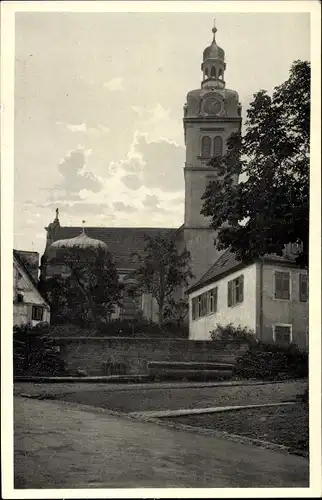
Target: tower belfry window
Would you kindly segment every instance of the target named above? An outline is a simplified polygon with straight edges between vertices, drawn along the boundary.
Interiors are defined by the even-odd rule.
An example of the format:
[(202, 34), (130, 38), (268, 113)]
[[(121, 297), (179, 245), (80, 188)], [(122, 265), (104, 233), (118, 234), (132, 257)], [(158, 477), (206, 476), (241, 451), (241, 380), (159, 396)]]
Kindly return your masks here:
[(211, 77), (214, 78), (216, 77), (216, 72), (215, 67), (211, 67)]
[(208, 136), (204, 136), (203, 138), (202, 136), (201, 147), (201, 156), (205, 158), (210, 158), (211, 154), (211, 138)]
[(223, 141), (221, 137), (219, 136), (218, 136), (214, 138), (214, 156), (217, 157), (221, 157), (223, 154)]

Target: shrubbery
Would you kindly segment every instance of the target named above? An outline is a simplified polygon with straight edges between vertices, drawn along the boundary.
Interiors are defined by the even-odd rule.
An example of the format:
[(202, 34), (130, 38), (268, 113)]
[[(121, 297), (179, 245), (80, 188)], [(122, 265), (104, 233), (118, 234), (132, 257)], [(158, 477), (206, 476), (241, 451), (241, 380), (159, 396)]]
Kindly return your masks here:
[(213, 342), (219, 341), (227, 343), (231, 342), (249, 345), (247, 351), (236, 359), (234, 370), (234, 376), (240, 379), (279, 380), (285, 379), (304, 378), (308, 377), (308, 354), (300, 350), (296, 345), (292, 344), (286, 346), (275, 344), (270, 344), (261, 342), (256, 339), (254, 331), (240, 325), (235, 326), (231, 323), (225, 326), (217, 324), (214, 330), (210, 332)]
[(55, 376), (60, 375), (65, 371), (58, 351), (53, 341), (50, 337), (50, 326), (47, 324), (39, 324), (33, 328), (31, 325), (14, 326), (13, 333), (13, 361), (14, 375), (37, 376)]
[(172, 338), (183, 338), (188, 339), (188, 325), (183, 325), (179, 328), (175, 322), (166, 322), (162, 327), (157, 324), (142, 318), (130, 320), (121, 320), (117, 319), (108, 323), (102, 322), (101, 324), (84, 327), (78, 325), (72, 324), (51, 325), (48, 330), (48, 334), (52, 337), (121, 337)]
[(210, 333), (212, 341), (230, 342), (245, 343), (245, 344), (252, 345), (257, 344), (257, 340), (255, 336), (255, 332), (247, 327), (242, 327), (241, 325), (235, 326), (231, 323), (224, 326), (218, 323), (215, 328)]
[(295, 345), (285, 346), (270, 344), (265, 344), (260, 342), (255, 345), (251, 346), (248, 351), (238, 358), (236, 361), (234, 373), (238, 378), (248, 379), (275, 380), (301, 378), (306, 378), (308, 375), (308, 354), (299, 350)]

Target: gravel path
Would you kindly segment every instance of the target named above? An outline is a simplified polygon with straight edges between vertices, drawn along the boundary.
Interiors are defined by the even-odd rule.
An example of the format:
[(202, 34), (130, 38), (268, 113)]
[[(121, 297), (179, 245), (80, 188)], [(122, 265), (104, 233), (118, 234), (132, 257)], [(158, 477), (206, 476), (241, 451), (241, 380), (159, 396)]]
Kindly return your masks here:
[(109, 409), (127, 413), (158, 410), (169, 410), (197, 408), (202, 408), (214, 406), (241, 405), (266, 403), (286, 401), (292, 399), (303, 392), (307, 385), (306, 381), (297, 381), (251, 386), (224, 386), (212, 387), (211, 385), (202, 387), (194, 384), (141, 384), (122, 385), (112, 384), (52, 384), (16, 384), (15, 389), (15, 395), (27, 394), (32, 395), (48, 396), (66, 401)]
[(221, 439), (164, 428), (155, 424), (135, 421), (78, 409), (57, 401), (39, 401), (16, 397), (15, 405), (15, 488), (122, 488), (145, 487), (159, 488), (184, 487), (200, 488), (205, 487), (308, 487), (308, 463), (306, 459), (287, 455)]

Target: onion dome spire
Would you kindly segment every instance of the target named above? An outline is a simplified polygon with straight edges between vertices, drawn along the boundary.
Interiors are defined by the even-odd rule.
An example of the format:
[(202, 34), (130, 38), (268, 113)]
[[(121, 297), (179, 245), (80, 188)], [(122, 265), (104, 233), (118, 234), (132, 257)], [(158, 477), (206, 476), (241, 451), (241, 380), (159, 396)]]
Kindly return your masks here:
[(203, 74), (203, 78), (202, 87), (225, 88), (224, 73), (226, 68), (225, 57), (225, 53), (223, 49), (217, 44), (216, 37), (217, 29), (215, 19), (214, 20), (214, 24), (212, 30), (213, 36), (213, 40), (211, 44), (204, 50), (203, 55), (203, 61), (201, 67)]

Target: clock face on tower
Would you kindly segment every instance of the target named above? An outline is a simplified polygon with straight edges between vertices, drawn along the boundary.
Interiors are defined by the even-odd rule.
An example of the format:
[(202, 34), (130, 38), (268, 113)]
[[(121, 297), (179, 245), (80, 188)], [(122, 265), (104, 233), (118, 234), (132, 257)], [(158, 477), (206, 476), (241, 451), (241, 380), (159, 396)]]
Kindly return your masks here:
[(213, 96), (205, 99), (203, 105), (203, 110), (205, 114), (210, 115), (218, 115), (222, 113), (223, 105), (221, 99)]

